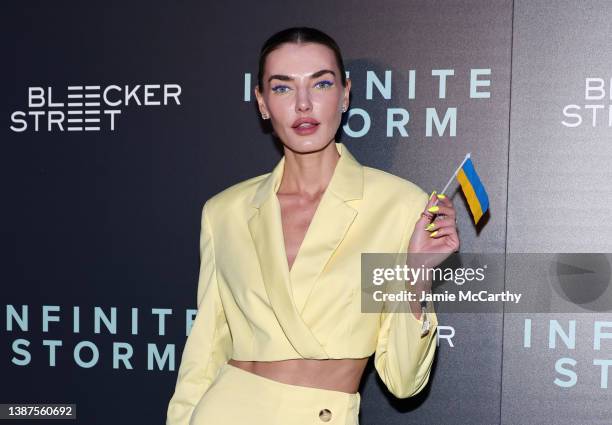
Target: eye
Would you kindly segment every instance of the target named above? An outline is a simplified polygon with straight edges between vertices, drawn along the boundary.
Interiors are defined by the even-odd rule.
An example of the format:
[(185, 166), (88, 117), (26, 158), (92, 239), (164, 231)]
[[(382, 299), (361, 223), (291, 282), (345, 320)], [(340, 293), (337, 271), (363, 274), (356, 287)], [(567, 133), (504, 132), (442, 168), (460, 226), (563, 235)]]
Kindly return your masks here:
[(318, 82), (315, 86), (315, 87), (325, 89), (332, 87), (334, 83), (332, 81), (326, 80), (325, 80)]
[(289, 89), (289, 87), (285, 85), (276, 85), (278, 86), (274, 86), (270, 89), (275, 93), (286, 93)]

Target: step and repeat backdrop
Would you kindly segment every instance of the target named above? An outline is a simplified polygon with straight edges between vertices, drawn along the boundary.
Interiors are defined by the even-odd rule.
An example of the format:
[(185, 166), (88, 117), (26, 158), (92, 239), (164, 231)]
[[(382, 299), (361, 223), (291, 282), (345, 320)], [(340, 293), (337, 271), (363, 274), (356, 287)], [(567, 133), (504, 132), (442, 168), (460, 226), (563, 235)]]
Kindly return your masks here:
[[(164, 423), (185, 340), (194, 319), (201, 207), (208, 198), (236, 182), (271, 171), (282, 152), (269, 127), (260, 121), (253, 95), (259, 49), (269, 35), (288, 26), (312, 26), (328, 32), (340, 44), (353, 88), (350, 107), (338, 135), (360, 162), (411, 180), (427, 191), (440, 190), (468, 151), (490, 196), (490, 210), (475, 227), (465, 199), (455, 181), (447, 192), (457, 207), (462, 252), (502, 255), (547, 253), (557, 258), (557, 272), (598, 290), (563, 312), (536, 308), (515, 312), (439, 314), (438, 351), (428, 386), (414, 398), (399, 400), (390, 395), (369, 363), (362, 386), (361, 424), (610, 424), (612, 331), (610, 274), (612, 186), (612, 54), (610, 50), (612, 3), (605, 1), (534, 0), (274, 2), (29, 2), (4, 6), (2, 126), (1, 184), (2, 286), (0, 308), (0, 403), (73, 403), (78, 418), (64, 423), (101, 424)], [(508, 260), (502, 285), (507, 290), (528, 290), (527, 267)], [(563, 282), (557, 292), (542, 284), (544, 300), (568, 299)]]

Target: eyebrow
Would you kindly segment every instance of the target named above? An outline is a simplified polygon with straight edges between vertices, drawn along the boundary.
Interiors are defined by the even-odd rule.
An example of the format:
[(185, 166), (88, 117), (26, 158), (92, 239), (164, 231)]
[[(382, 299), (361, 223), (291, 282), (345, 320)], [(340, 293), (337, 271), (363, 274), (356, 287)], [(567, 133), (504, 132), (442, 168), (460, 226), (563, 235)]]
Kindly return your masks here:
[[(276, 75), (271, 75), (268, 80), (269, 83), (272, 79), (277, 79), (283, 81), (292, 81), (295, 79), (294, 78), (286, 75), (278, 74), (274, 74)], [(335, 78), (336, 75), (334, 71), (327, 69), (322, 69), (312, 74), (310, 78), (313, 79), (317, 78), (327, 73), (331, 73)]]

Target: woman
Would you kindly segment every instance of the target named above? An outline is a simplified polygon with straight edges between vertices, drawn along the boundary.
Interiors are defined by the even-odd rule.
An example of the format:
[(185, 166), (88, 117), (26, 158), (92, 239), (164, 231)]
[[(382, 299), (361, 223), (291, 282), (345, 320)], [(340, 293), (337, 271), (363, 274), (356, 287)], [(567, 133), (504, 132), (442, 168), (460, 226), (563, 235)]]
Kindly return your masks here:
[[(437, 253), (428, 265), (436, 265), (459, 247), (453, 206), (449, 198), (429, 196), (409, 181), (358, 163), (343, 144), (334, 141), (343, 114), (348, 108), (350, 85), (337, 44), (328, 36), (312, 28), (291, 28), (273, 35), (262, 48), (255, 94), (263, 120), (270, 121), (284, 148), (284, 155), (272, 172), (243, 181), (210, 198), (202, 208), (201, 263), (198, 291), (198, 313), (185, 346), (175, 391), (169, 406), (167, 424), (357, 424), (360, 403), (359, 382), (369, 357), (375, 353), (375, 367), (386, 386), (396, 397), (410, 397), (426, 385), (435, 351), (436, 314), (431, 307), (421, 311), (418, 300), (410, 302), (410, 312), (361, 312), (360, 264), (362, 252)], [(431, 282), (418, 282), (419, 290), (430, 291)]]

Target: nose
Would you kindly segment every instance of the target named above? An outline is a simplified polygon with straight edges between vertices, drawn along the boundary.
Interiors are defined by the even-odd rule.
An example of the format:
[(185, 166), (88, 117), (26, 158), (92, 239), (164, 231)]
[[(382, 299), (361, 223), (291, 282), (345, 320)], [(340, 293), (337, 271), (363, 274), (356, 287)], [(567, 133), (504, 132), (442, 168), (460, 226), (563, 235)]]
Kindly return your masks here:
[(306, 112), (312, 110), (312, 105), (310, 97), (310, 93), (308, 87), (301, 87), (297, 90), (296, 101), (296, 112)]

